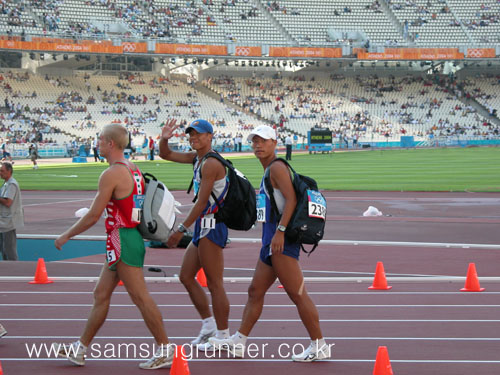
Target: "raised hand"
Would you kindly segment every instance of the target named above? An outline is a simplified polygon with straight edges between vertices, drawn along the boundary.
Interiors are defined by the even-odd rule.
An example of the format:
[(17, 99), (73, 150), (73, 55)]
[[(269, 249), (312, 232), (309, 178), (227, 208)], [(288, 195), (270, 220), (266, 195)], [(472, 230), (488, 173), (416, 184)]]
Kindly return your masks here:
[(162, 139), (168, 140), (172, 137), (174, 132), (179, 126), (180, 125), (176, 125), (176, 119), (167, 119), (162, 129)]

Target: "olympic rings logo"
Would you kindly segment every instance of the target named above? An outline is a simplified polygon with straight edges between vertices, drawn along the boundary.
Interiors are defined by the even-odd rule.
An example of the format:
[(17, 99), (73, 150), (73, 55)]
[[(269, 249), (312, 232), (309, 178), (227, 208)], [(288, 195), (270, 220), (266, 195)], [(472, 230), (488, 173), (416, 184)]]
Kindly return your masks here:
[(480, 49), (468, 49), (468, 57), (470, 57), (479, 58), (483, 56), (483, 53), (484, 51)]
[(250, 47), (236, 47), (235, 51), (235, 55), (240, 56), (249, 56), (250, 54)]
[(133, 43), (123, 43), (123, 51), (126, 52), (134, 52), (136, 48), (135, 44)]

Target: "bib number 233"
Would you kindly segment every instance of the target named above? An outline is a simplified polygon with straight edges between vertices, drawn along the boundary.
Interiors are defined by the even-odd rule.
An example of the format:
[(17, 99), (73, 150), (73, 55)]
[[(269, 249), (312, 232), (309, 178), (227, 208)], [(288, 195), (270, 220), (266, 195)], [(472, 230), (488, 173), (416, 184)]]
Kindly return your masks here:
[(319, 192), (312, 190), (307, 190), (308, 198), (308, 217), (320, 218), (326, 221), (326, 202), (323, 196)]

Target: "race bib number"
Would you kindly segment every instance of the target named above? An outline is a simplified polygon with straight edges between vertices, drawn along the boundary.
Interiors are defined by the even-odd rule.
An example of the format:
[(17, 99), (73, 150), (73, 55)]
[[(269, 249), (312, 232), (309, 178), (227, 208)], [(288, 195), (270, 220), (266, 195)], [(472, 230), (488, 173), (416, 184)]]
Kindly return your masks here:
[(133, 196), (134, 209), (135, 208), (142, 209), (144, 205), (145, 195), (143, 194), (137, 194)]
[(111, 264), (117, 260), (116, 255), (114, 250), (108, 250), (106, 251), (107, 259), (108, 263)]
[(135, 223), (139, 223), (141, 222), (142, 210), (142, 209), (137, 208), (133, 208), (132, 210), (131, 221)]
[(215, 218), (209, 218), (205, 217), (201, 219), (201, 228), (204, 229), (215, 229), (216, 223), (216, 222)]
[(319, 192), (311, 190), (307, 190), (308, 198), (308, 217), (320, 218), (326, 221), (326, 202), (323, 196)]
[(144, 204), (145, 195), (141, 194), (138, 194), (133, 196), (133, 205), (134, 205), (132, 209), (131, 221), (135, 223), (140, 223), (142, 214), (142, 211)]
[(260, 222), (265, 222), (266, 220), (266, 198), (265, 194), (257, 194), (256, 200), (257, 210), (257, 221)]

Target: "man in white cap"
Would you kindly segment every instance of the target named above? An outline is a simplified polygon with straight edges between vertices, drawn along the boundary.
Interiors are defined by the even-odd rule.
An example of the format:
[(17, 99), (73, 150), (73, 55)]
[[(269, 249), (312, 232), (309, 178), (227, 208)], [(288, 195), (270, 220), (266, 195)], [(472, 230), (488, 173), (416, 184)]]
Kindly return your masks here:
[(287, 226), (294, 212), (297, 202), (295, 192), (292, 184), (290, 170), (284, 162), (277, 162), (275, 152), (277, 143), (275, 130), (266, 125), (261, 125), (253, 130), (247, 139), (252, 142), (252, 149), (266, 171), (269, 167), (269, 177), (274, 189), (274, 197), (280, 214), (279, 218), (271, 214), (271, 201), (265, 186), (263, 177), (257, 199), (258, 220), (262, 222), (262, 244), (260, 255), (248, 293), (248, 297), (239, 330), (227, 340), (212, 338), (208, 340), (217, 348), (227, 348), (234, 357), (244, 357), (247, 338), (262, 313), (265, 294), (278, 278), (290, 298), (297, 308), (300, 317), (311, 339), (310, 345), (301, 353), (292, 355), (293, 361), (306, 362), (330, 358), (331, 354), (331, 345), (326, 344), (320, 328), (318, 310), (306, 291), (303, 275), (298, 260), (300, 252), (300, 244), (288, 242), (285, 236)]
[[(201, 350), (207, 351), (213, 349), (208, 339), (214, 336), (220, 339), (229, 338), (228, 320), (230, 308), (223, 283), (224, 260), (222, 251), (226, 244), (228, 236), (227, 226), (221, 222), (216, 222), (214, 215), (219, 207), (211, 195), (216, 197), (221, 206), (228, 187), (225, 167), (215, 158), (203, 158), (207, 153), (212, 152), (213, 127), (207, 120), (199, 119), (194, 121), (184, 130), (189, 136), (190, 147), (195, 151), (187, 152), (176, 152), (169, 149), (168, 141), (173, 135), (178, 126), (175, 119), (169, 119), (164, 125), (160, 142), (160, 157), (166, 160), (182, 163), (193, 164), (194, 171), (193, 182), (195, 197), (195, 203), (186, 217), (167, 241), (167, 247), (175, 247), (191, 225), (195, 224), (192, 242), (188, 245), (183, 260), (179, 276), (202, 320), (202, 327), (198, 336), (191, 343)], [(207, 285), (212, 298), (213, 317), (205, 292), (195, 278), (197, 273), (203, 267), (207, 280)]]

